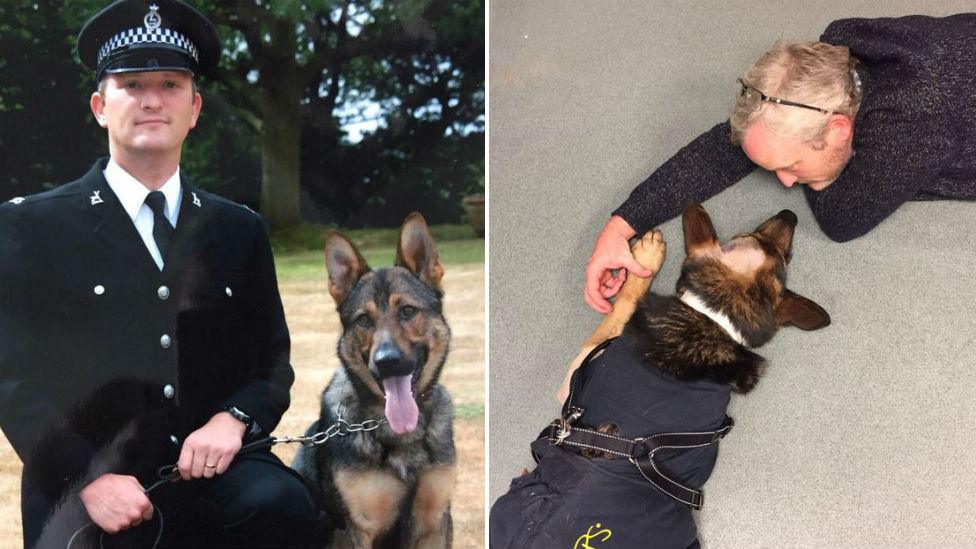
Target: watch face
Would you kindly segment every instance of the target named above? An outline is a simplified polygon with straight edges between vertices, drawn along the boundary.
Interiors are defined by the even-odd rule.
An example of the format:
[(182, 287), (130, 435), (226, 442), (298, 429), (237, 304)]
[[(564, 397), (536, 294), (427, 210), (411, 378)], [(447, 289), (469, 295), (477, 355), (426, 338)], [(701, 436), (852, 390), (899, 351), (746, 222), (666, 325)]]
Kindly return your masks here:
[(248, 426), (250, 426), (253, 420), (245, 413), (238, 408), (233, 406), (226, 409), (231, 415)]

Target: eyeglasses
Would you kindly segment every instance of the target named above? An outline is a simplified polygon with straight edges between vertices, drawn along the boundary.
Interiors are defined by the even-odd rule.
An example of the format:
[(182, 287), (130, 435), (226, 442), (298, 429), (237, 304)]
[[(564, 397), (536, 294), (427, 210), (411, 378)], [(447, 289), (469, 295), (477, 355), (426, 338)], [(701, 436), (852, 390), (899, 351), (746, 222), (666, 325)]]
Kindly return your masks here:
[(741, 86), (740, 97), (744, 98), (748, 98), (749, 89), (753, 91), (760, 97), (760, 102), (769, 102), (781, 105), (797, 107), (813, 110), (825, 114), (831, 114), (834, 112), (817, 107), (791, 101), (775, 97), (768, 96), (758, 89), (746, 83), (739, 77), (736, 82)]

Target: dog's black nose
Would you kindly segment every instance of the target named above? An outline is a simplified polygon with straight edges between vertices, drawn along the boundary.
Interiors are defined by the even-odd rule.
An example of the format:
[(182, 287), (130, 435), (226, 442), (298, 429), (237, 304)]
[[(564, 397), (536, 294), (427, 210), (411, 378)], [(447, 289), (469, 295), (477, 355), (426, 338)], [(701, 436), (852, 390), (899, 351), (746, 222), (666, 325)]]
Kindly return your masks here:
[(789, 226), (794, 227), (797, 225), (798, 221), (797, 217), (793, 211), (789, 210), (782, 210), (776, 215), (785, 221)]
[(403, 356), (396, 344), (391, 341), (387, 341), (379, 344), (373, 355), (373, 360), (377, 368), (379, 375), (383, 378), (410, 374), (412, 370), (410, 366), (403, 361)]

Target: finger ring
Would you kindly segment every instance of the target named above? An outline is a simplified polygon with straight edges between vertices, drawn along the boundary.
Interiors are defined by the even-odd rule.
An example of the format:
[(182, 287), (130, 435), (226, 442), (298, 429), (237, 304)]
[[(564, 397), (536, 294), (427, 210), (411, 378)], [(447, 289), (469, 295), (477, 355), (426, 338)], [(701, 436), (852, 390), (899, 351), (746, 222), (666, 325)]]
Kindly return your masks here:
[(216, 468), (216, 465), (212, 464), (205, 464), (205, 468)]

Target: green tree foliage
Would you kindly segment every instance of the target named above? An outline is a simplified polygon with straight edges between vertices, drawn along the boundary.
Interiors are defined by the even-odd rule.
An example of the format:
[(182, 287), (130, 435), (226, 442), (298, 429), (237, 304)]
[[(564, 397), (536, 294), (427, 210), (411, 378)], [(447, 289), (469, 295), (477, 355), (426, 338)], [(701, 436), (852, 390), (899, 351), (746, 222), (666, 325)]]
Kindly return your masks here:
[[(205, 105), (201, 120), (188, 141), (183, 163), (199, 185), (256, 207), (276, 226), (288, 226), (303, 218), (349, 225), (395, 225), (412, 209), (422, 210), (431, 222), (456, 221), (460, 218), (459, 196), (483, 190), (484, 152), (484, 7), (481, 1), (417, 0), (382, 1), (294, 0), (197, 1), (193, 3), (217, 22), (226, 51), (216, 78), (200, 80)], [(16, 181), (25, 192), (76, 177), (105, 146), (102, 131), (90, 121), (87, 104), (93, 83), (74, 55), (74, 36), (85, 18), (104, 4), (96, 0), (4, 0), (0, 7), (0, 121), (0, 151), (9, 181)], [(21, 137), (16, 150), (6, 145), (24, 133), (32, 136), (29, 144)], [(51, 146), (60, 135), (64, 148), (53, 156)], [(365, 125), (365, 132), (349, 130), (356, 122)], [(12, 63), (21, 63), (17, 71), (6, 70)]]
[[(95, 138), (97, 125), (93, 122), (87, 105), (89, 96), (93, 88), (92, 77), (78, 70), (74, 53), (75, 34), (79, 24), (58, 0), (4, 0), (0, 5), (0, 165), (4, 169), (0, 186), (0, 198), (33, 193), (79, 177), (98, 155), (105, 154), (105, 147), (101, 140)], [(65, 17), (51, 17), (62, 13)]]

